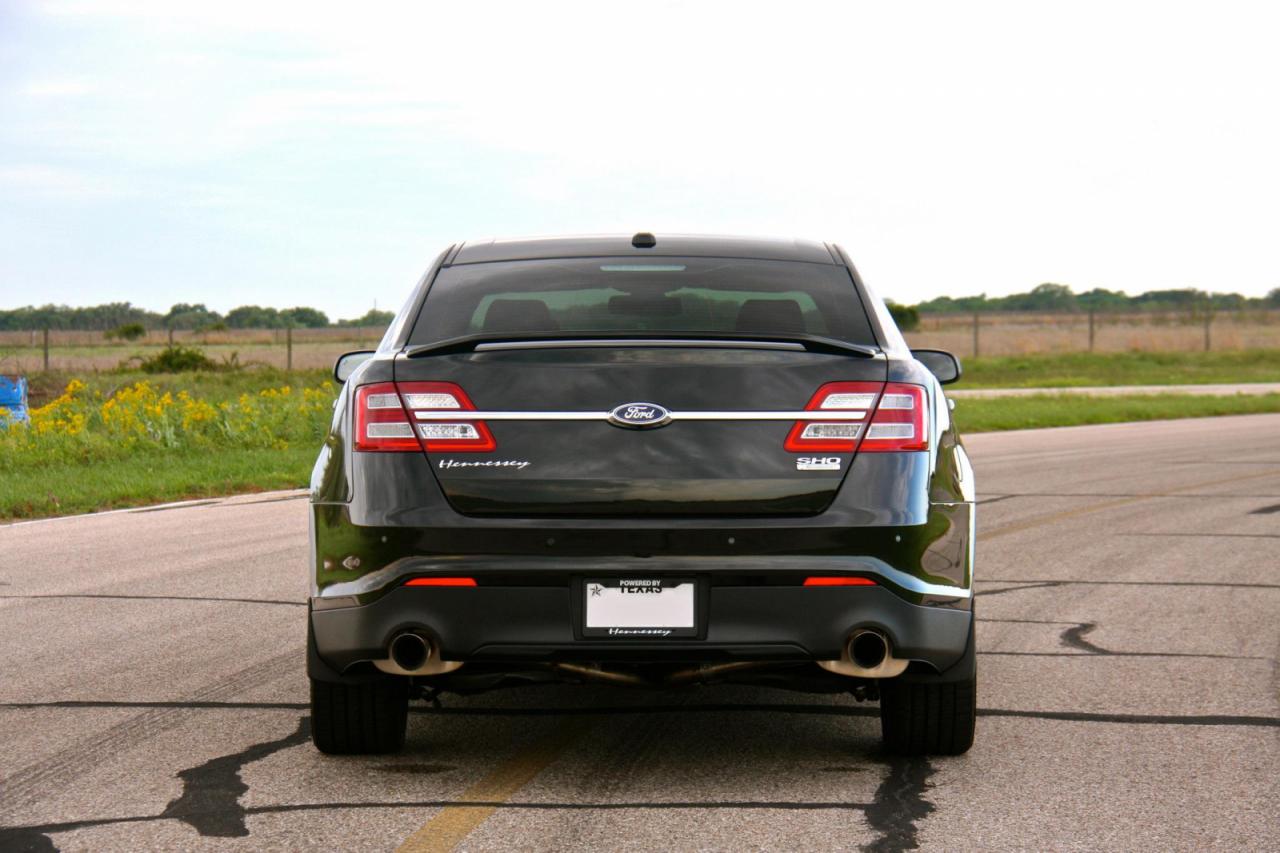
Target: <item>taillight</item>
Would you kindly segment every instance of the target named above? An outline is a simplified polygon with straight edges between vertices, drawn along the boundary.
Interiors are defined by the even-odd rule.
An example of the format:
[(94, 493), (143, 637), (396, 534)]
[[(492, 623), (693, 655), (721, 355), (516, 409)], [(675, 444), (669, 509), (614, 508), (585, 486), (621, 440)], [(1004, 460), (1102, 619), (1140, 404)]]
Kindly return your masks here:
[(390, 382), (359, 386), (356, 390), (355, 401), (355, 427), (354, 448), (360, 451), (421, 451), (422, 447), (417, 438), (413, 427), (403, 407), (395, 385)]
[(924, 387), (905, 383), (837, 382), (821, 386), (804, 409), (820, 417), (820, 412), (862, 412), (864, 417), (829, 421), (817, 419), (796, 422), (788, 435), (784, 447), (788, 452), (853, 452), (857, 450), (876, 452), (928, 450), (928, 435), (925, 428), (927, 404)]
[(355, 413), (355, 449), (362, 451), (386, 451), (485, 452), (496, 448), (495, 440), (484, 422), (439, 417), (443, 415), (475, 410), (475, 406), (458, 385), (444, 382), (403, 382), (366, 385), (356, 388)]
[(927, 398), (924, 387), (910, 384), (898, 383), (887, 383), (873, 417), (866, 431), (859, 449), (863, 452), (907, 451), (928, 450), (929, 438), (926, 429)]
[(444, 382), (399, 382), (398, 386), (405, 408), (416, 423), (419, 437), (427, 451), (444, 452), (487, 452), (496, 449), (496, 443), (484, 421), (471, 421), (448, 419), (433, 419), (432, 415), (455, 414), (460, 411), (474, 411), (475, 407), (462, 389), (455, 384)]
[(824, 421), (820, 420), (797, 422), (792, 428), (783, 447), (790, 452), (822, 451), (827, 452), (854, 452), (865, 426), (865, 418), (869, 417), (882, 390), (883, 382), (833, 382), (821, 386), (805, 407), (806, 411), (839, 411), (843, 413), (861, 412), (864, 419), (854, 420)]

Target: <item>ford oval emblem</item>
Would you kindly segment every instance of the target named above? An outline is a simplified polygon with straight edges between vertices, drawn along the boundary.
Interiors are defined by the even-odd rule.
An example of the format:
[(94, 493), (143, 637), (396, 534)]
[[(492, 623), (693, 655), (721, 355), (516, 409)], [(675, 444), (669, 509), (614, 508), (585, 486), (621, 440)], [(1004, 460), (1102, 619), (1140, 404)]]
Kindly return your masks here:
[(661, 427), (670, 422), (671, 414), (667, 409), (657, 404), (642, 402), (634, 402), (620, 405), (613, 409), (609, 415), (609, 422), (616, 426), (627, 428), (638, 429)]

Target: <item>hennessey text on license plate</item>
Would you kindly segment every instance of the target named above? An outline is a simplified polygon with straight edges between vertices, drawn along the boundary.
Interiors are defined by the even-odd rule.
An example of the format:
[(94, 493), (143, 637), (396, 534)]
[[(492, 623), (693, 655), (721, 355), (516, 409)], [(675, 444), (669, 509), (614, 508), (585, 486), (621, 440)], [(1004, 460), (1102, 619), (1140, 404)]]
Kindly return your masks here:
[(584, 583), (585, 613), (584, 634), (588, 636), (602, 636), (640, 639), (696, 635), (695, 582), (690, 579), (589, 579)]

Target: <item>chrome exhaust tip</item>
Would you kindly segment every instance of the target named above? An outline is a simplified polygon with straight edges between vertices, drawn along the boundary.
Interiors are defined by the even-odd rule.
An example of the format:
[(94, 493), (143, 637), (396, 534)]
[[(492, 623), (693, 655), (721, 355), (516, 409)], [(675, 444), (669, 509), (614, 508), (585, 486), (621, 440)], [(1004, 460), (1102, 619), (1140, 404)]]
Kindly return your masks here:
[(433, 648), (422, 636), (411, 632), (405, 632), (394, 636), (389, 645), (389, 659), (405, 671), (415, 671), (420, 669), (432, 658)]
[(422, 676), (441, 675), (456, 670), (462, 666), (462, 662), (441, 660), (437, 646), (428, 637), (414, 631), (404, 631), (395, 635), (388, 644), (386, 659), (371, 661), (377, 669), (387, 674), (406, 676)]
[(847, 676), (874, 679), (896, 677), (906, 670), (910, 661), (893, 657), (891, 642), (886, 634), (876, 629), (858, 629), (851, 633), (846, 642), (840, 660), (817, 661), (818, 665), (833, 673)]
[(880, 634), (873, 631), (865, 630), (856, 632), (851, 637), (848, 644), (848, 656), (853, 663), (862, 668), (871, 670), (880, 666), (888, 655), (888, 647), (886, 639)]

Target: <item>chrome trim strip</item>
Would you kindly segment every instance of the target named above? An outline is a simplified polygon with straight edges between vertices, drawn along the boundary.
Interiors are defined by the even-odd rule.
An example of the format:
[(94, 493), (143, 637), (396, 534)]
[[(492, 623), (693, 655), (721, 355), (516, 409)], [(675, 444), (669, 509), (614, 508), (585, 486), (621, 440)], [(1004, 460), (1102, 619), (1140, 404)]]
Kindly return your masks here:
[(690, 347), (806, 351), (805, 345), (799, 343), (701, 339), (623, 339), (582, 339), (523, 341), (482, 343), (475, 346), (474, 352), (554, 348), (651, 347)]
[(416, 419), (422, 421), (471, 421), (475, 420), (498, 421), (608, 421), (609, 412), (530, 412), (508, 411), (451, 411), (414, 411)]
[[(670, 420), (703, 421), (796, 421), (820, 422), (841, 421), (863, 421), (866, 417), (866, 410), (807, 410), (803, 411), (703, 411), (669, 412)], [(476, 420), (509, 421), (608, 421), (611, 412), (565, 411), (450, 411), (414, 411), (416, 419), (423, 421), (471, 421)]]
[(706, 411), (670, 412), (671, 420), (763, 420), (852, 421), (864, 420), (867, 413), (863, 410), (813, 410), (800, 412), (790, 411)]

